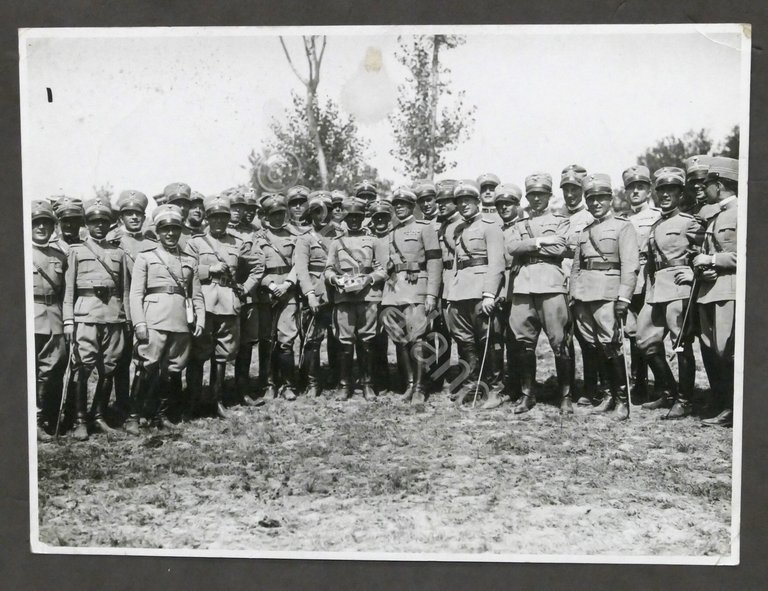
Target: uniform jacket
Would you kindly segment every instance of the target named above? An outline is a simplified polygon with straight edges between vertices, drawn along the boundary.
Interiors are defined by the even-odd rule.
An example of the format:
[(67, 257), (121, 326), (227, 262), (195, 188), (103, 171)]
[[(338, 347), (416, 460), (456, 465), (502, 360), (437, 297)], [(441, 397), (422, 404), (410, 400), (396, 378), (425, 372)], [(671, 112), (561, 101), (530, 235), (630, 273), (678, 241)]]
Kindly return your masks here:
[(454, 235), (455, 229), (463, 220), (458, 210), (448, 217), (439, 221), (436, 230), (442, 253), (443, 268), (442, 275), (442, 299), (448, 299), (451, 278), (453, 273), (456, 246), (455, 248)]
[(566, 246), (543, 245), (537, 248), (537, 238), (561, 236), (567, 239), (570, 225), (568, 218), (550, 211), (545, 211), (537, 216), (530, 213), (516, 222), (510, 231), (506, 246), (508, 254), (514, 257), (520, 267), (514, 282), (513, 293), (526, 294), (567, 293), (566, 278), (561, 263), (566, 250)]
[[(451, 301), (482, 299), (484, 294), (491, 294), (497, 298), (503, 285), (505, 267), (504, 248), (504, 239), (500, 225), (485, 218), (479, 213), (470, 219), (463, 219), (453, 229), (451, 242), (454, 248), (454, 259), (453, 268), (448, 274), (448, 284), (446, 300)], [(477, 263), (468, 267), (471, 262)]]
[[(580, 233), (570, 279), (570, 294), (573, 299), (585, 302), (615, 300), (620, 297), (630, 301), (635, 292), (635, 288), (639, 266), (639, 254), (636, 233), (632, 224), (625, 218), (609, 213), (605, 217), (594, 221)], [(588, 261), (594, 261), (599, 264), (608, 263), (620, 263), (620, 269), (599, 270), (586, 268)]]
[(648, 201), (635, 210), (630, 210), (627, 215), (627, 219), (633, 224), (636, 232), (640, 256), (640, 268), (635, 288), (635, 294), (642, 293), (645, 285), (645, 271), (648, 249), (648, 241), (652, 227), (661, 216), (661, 211), (657, 208), (653, 207)]
[(504, 286), (502, 289), (502, 295), (509, 301), (513, 293), (514, 285), (514, 281), (520, 269), (520, 267), (514, 256), (509, 253), (507, 249), (507, 245), (511, 239), (515, 223), (521, 219), (519, 216), (508, 222), (502, 222), (502, 232), (504, 243), (505, 269), (504, 278)]
[[(257, 291), (257, 301), (264, 303), (271, 303), (270, 295), (267, 289), (272, 282), (278, 284), (288, 281), (296, 285), (297, 279), (295, 268), (293, 263), (295, 246), (298, 235), (291, 226), (287, 225), (283, 227), (275, 229), (268, 226), (264, 226), (264, 235), (254, 247), (261, 250), (264, 256), (264, 274), (260, 282), (263, 289)], [(290, 290), (292, 296), (296, 296), (295, 287)]]
[(119, 226), (108, 234), (107, 239), (111, 241), (125, 252), (126, 256), (126, 262), (128, 269), (129, 277), (132, 275), (132, 271), (136, 257), (141, 252), (152, 250), (157, 247), (158, 243), (156, 239), (145, 235), (142, 231), (134, 233), (129, 233), (123, 226)]
[[(410, 216), (401, 222), (388, 234), (388, 260), (386, 267), (388, 278), (383, 287), (382, 305), (424, 304), (427, 295), (439, 298), (442, 275), (442, 254), (435, 229), (431, 223), (417, 220)], [(414, 284), (407, 281), (408, 272), (417, 274), (417, 280)]]
[(568, 217), (570, 223), (568, 235), (567, 236), (566, 249), (562, 263), (562, 267), (567, 279), (569, 279), (573, 260), (580, 233), (585, 227), (594, 221), (594, 218), (583, 202), (582, 205), (573, 211), (566, 211), (565, 215)]
[[(49, 245), (60, 250), (67, 258), (72, 245), (66, 241), (61, 237), (57, 237), (49, 242)], [(78, 238), (77, 241), (73, 242), (72, 244), (81, 244), (83, 241)]]
[(483, 219), (487, 220), (492, 222), (500, 227), (503, 225), (503, 221), (499, 214), (494, 206), (485, 206), (481, 205), (480, 210)]
[[(151, 251), (145, 251), (138, 254), (134, 266), (130, 292), (130, 302), (131, 316), (134, 326), (145, 322), (149, 329), (178, 333), (188, 333), (189, 329), (186, 318), (185, 296), (177, 293), (146, 293), (153, 288), (179, 288), (174, 276), (182, 282), (187, 297), (192, 300), (196, 316), (196, 324), (202, 329), (205, 325), (205, 305), (197, 268), (197, 260), (190, 252), (177, 248), (175, 253), (169, 252), (163, 246)], [(173, 277), (168, 269), (173, 272)]]
[(303, 295), (313, 290), (322, 303), (329, 301), (324, 275), (331, 245), (335, 239), (344, 233), (330, 224), (318, 231), (313, 227), (297, 238), (294, 253), (294, 265), (298, 286)]
[(336, 290), (332, 299), (336, 303), (344, 302), (381, 301), (383, 284), (387, 277), (384, 267), (388, 254), (386, 241), (378, 239), (362, 231), (336, 237), (330, 244), (324, 276), (326, 280), (335, 275), (368, 275), (373, 279), (373, 284), (358, 292), (344, 292)]
[[(240, 259), (235, 276), (237, 282), (243, 284), (246, 282), (251, 271), (251, 267), (256, 264), (260, 274), (263, 269), (263, 264), (264, 256), (262, 250), (257, 247), (257, 243), (264, 235), (261, 227), (257, 228), (250, 224), (241, 223), (236, 226), (228, 226), (227, 233), (243, 241), (245, 249), (249, 250), (249, 257)], [(245, 303), (250, 304), (254, 303), (256, 296), (255, 289), (247, 294)]]
[(715, 255), (715, 269), (718, 275), (715, 281), (702, 281), (697, 300), (701, 304), (722, 301), (734, 301), (736, 296), (737, 234), (738, 199), (734, 199), (721, 206), (720, 212), (711, 218), (707, 226), (703, 248), (704, 254)]
[[(119, 324), (131, 321), (128, 300), (130, 283), (124, 251), (107, 240), (97, 241), (89, 237), (83, 243), (71, 245), (65, 277), (65, 292), (63, 304), (63, 319), (65, 324), (76, 322), (106, 324)], [(96, 295), (78, 293), (82, 290), (90, 290), (95, 288), (105, 290), (103, 299)], [(112, 272), (106, 271), (103, 265), (96, 259), (97, 254)]]
[(691, 285), (677, 285), (674, 280), (675, 273), (682, 267), (689, 267), (693, 256), (700, 250), (704, 235), (704, 225), (696, 216), (676, 211), (666, 216), (662, 215), (652, 227), (649, 237), (646, 268), (647, 279), (645, 301), (649, 303), (661, 303), (684, 299), (690, 297)]
[[(232, 284), (236, 279), (239, 266), (245, 262), (248, 269), (248, 275), (242, 285), (245, 293), (252, 293), (257, 285), (262, 270), (253, 252), (252, 246), (227, 233), (217, 239), (207, 231), (205, 235), (192, 237), (185, 249), (195, 256), (198, 262), (198, 272), (207, 313), (221, 315), (238, 315), (241, 308), (241, 301), (232, 288)], [(228, 265), (228, 271), (221, 273), (211, 273), (210, 267), (219, 264), (222, 260)]]
[[(64, 276), (68, 258), (57, 248), (49, 244), (45, 245), (33, 244), (32, 252), (35, 334), (63, 334), (62, 301), (64, 289)], [(39, 272), (38, 267), (45, 273), (47, 279)], [(53, 284), (49, 283), (48, 278)]]

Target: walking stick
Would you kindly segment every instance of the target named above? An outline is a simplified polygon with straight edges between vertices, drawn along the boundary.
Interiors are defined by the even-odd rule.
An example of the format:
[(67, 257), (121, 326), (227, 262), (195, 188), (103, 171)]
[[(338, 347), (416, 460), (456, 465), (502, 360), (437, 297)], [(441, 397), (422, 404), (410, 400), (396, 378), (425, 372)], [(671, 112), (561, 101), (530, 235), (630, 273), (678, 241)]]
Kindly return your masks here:
[[(631, 348), (629, 347), (625, 332), (625, 323), (623, 317), (620, 321), (620, 325), (622, 344), (622, 348), (625, 370), (625, 378), (627, 390), (628, 404), (628, 416), (632, 405), (630, 377), (631, 373), (630, 359), (631, 353)], [(627, 354), (629, 348), (629, 357)]]
[(689, 316), (698, 292), (699, 285), (698, 276), (695, 274), (693, 281), (690, 294), (686, 306), (680, 330), (674, 345), (672, 353), (667, 357), (669, 362), (675, 355), (684, 351), (682, 344), (686, 331)]
[(488, 317), (488, 327), (487, 325), (485, 344), (483, 355), (479, 372), (473, 400), (472, 407), (473, 409), (475, 406), (477, 397), (480, 383), (481, 383), (485, 363), (487, 355), (490, 338), (491, 327), (492, 323), (491, 318), (491, 314)]
[(69, 386), (72, 370), (72, 360), (74, 352), (73, 353), (74, 342), (70, 346), (70, 353), (68, 357), (67, 364), (64, 374), (62, 392), (58, 412), (54, 436), (56, 440), (58, 440), (63, 411), (68, 395)]
[(300, 346), (300, 353), (298, 362), (299, 368), (303, 368), (303, 363), (305, 351), (306, 341), (307, 343), (307, 337), (311, 335), (313, 330), (316, 316), (314, 313), (311, 313), (310, 321), (309, 322)]

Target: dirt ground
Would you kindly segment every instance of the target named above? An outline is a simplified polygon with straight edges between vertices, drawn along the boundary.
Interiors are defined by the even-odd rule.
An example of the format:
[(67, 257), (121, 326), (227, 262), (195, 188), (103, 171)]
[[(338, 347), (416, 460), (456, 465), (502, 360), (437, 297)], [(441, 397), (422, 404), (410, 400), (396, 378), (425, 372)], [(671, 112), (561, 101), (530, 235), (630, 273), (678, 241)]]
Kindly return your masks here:
[[(578, 408), (573, 417), (562, 417), (553, 402), (540, 402), (528, 415), (514, 416), (510, 403), (492, 411), (456, 410), (444, 396), (434, 396), (422, 410), (399, 402), (396, 394), (385, 394), (372, 404), (358, 396), (347, 402), (336, 402), (328, 391), (322, 399), (272, 402), (261, 408), (232, 407), (230, 420), (202, 419), (186, 424), (179, 433), (149, 432), (141, 438), (96, 436), (81, 444), (66, 436), (58, 443), (39, 445), (39, 513), (41, 542), (56, 546), (83, 546), (247, 550), (505, 553), (528, 554), (703, 556), (730, 554), (732, 429), (704, 428), (694, 416), (674, 423), (660, 420), (665, 411), (632, 410), (631, 420), (621, 424)], [(551, 353), (539, 344), (540, 396), (553, 393)], [(706, 388), (706, 376), (699, 370), (697, 388)]]

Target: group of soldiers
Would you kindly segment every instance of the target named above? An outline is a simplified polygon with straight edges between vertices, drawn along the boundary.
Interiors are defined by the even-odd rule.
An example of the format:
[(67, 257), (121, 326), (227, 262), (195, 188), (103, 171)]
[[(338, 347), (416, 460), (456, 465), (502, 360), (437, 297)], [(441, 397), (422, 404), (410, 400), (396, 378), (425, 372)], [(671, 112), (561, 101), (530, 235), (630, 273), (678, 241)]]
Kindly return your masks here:
[[(690, 416), (695, 374), (693, 343), (698, 337), (712, 395), (704, 424), (727, 426), (732, 423), (738, 161), (726, 157), (693, 156), (683, 168), (631, 166), (622, 175), (628, 211), (620, 213), (610, 178), (573, 164), (562, 171), (559, 184), (565, 205), (561, 211), (550, 206), (554, 181), (547, 172), (527, 175), (523, 189), (487, 173), (475, 180), (420, 182), (380, 197), (375, 183), (363, 180), (350, 195), (295, 186), (282, 194), (233, 189), (207, 198), (183, 183), (168, 184), (147, 220), (148, 197), (135, 189), (122, 192), (115, 203), (99, 198), (84, 202), (64, 196), (32, 202), (32, 221), (38, 440), (47, 441), (70, 425), (75, 439), (86, 440), (92, 432), (114, 432), (116, 415), (126, 433), (138, 435), (143, 425), (175, 430), (177, 422), (204, 415), (227, 418), (227, 402), (257, 407), (272, 398), (319, 397), (325, 388), (338, 388), (337, 397), (344, 401), (355, 393), (355, 372), (365, 400), (375, 400), (380, 391), (401, 389), (403, 402), (420, 405), (431, 395), (444, 395), (458, 406), (479, 399), (483, 410), (513, 401), (515, 414), (527, 413), (536, 403), (537, 342), (543, 329), (553, 352), (560, 411), (572, 414), (576, 389), (574, 336), (580, 345), (584, 386), (576, 404), (623, 420), (629, 416), (629, 399), (672, 419)], [(390, 340), (394, 346), (400, 383), (395, 386), (386, 361)], [(226, 365), (234, 364), (234, 393), (225, 393)], [(253, 388), (250, 375), (254, 346), (258, 352), (258, 386)], [(679, 374), (671, 370), (664, 340), (669, 335)], [(329, 374), (323, 380), (320, 351), (326, 341)], [(89, 381), (95, 369), (97, 378), (89, 409)], [(210, 363), (209, 388), (203, 388), (205, 362)], [(653, 372), (655, 389), (648, 388), (648, 367)], [(626, 338), (631, 346), (631, 361), (624, 356)], [(458, 365), (450, 360), (455, 343)]]

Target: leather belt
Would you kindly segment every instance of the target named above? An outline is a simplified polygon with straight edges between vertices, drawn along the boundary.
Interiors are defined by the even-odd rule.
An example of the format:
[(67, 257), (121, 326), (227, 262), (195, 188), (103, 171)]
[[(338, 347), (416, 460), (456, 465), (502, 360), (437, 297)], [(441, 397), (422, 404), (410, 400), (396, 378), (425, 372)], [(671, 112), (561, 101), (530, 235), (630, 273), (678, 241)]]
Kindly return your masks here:
[(573, 259), (575, 255), (576, 254), (572, 251), (567, 251), (562, 255), (564, 259)]
[[(267, 267), (265, 270), (265, 274), (285, 274), (291, 271), (292, 267), (288, 266), (278, 266), (274, 267)], [(321, 269), (324, 270), (324, 267)]]
[(657, 262), (655, 266), (657, 271), (658, 270), (674, 267), (689, 267), (688, 260), (685, 256), (677, 259), (672, 259), (662, 262)]
[(114, 296), (120, 298), (122, 294), (118, 293), (118, 291), (113, 287), (108, 287), (104, 287), (88, 288), (77, 288), (76, 292), (78, 297), (82, 297), (95, 296), (100, 298), (105, 297), (110, 297)]
[(47, 305), (52, 305), (58, 303), (58, 299), (55, 294), (33, 294), (34, 302)]
[(325, 271), (325, 265), (319, 264), (310, 264), (312, 263), (308, 264), (308, 271), (311, 272), (316, 272), (321, 273)]
[(201, 280), (201, 285), (217, 284), (223, 287), (230, 288), (234, 285), (226, 279), (213, 277), (210, 277), (204, 280)]
[(582, 261), (581, 268), (585, 270), (620, 270), (621, 266), (621, 262), (604, 261), (589, 259)]
[(452, 270), (454, 262), (452, 258), (451, 260), (443, 261), (443, 268), (448, 270)]
[(527, 255), (521, 258), (521, 264), (525, 265), (529, 264), (546, 263), (550, 264), (559, 265), (560, 261), (558, 257), (551, 257), (539, 255)]
[(457, 269), (460, 270), (470, 267), (476, 267), (478, 266), (487, 265), (488, 261), (487, 257), (475, 257), (469, 259), (461, 260), (457, 261)]
[(147, 288), (145, 292), (146, 295), (163, 294), (180, 295), (186, 297), (185, 293), (180, 287), (168, 285), (169, 286), (160, 286)]
[(393, 272), (417, 271), (426, 270), (426, 263), (417, 263), (401, 263), (393, 265)]
[(369, 274), (373, 272), (373, 267), (369, 266), (361, 267), (355, 269), (339, 269), (344, 273), (349, 273), (353, 275)]

